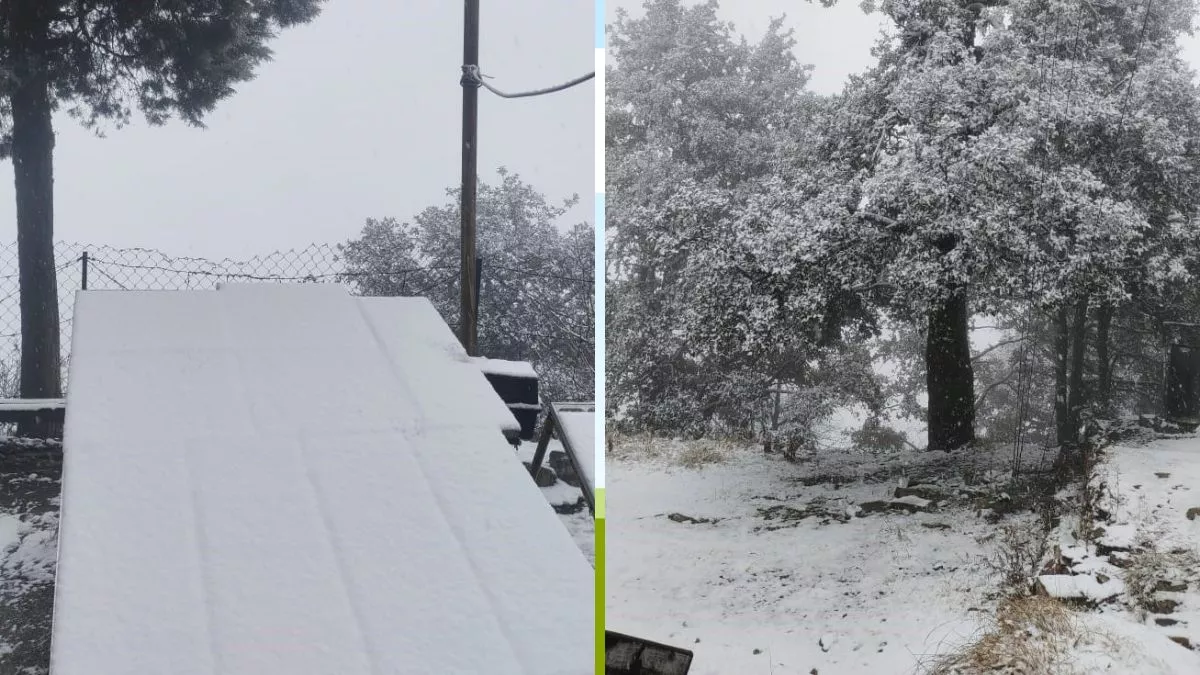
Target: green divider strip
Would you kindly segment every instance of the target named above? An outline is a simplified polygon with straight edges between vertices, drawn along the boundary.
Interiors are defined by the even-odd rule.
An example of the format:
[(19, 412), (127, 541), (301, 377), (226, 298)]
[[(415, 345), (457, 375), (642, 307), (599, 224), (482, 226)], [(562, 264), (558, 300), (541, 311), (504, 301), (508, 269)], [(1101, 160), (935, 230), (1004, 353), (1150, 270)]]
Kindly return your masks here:
[(604, 496), (604, 488), (597, 488), (595, 495), (596, 505), (596, 512), (594, 542), (595, 554), (595, 594), (596, 666), (596, 675), (602, 675), (605, 671), (605, 541)]

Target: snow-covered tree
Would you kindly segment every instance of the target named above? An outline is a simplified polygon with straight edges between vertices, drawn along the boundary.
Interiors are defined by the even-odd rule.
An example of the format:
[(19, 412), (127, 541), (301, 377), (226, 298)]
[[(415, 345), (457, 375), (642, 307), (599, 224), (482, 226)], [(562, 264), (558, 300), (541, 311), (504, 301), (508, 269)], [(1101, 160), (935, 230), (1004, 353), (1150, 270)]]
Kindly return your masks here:
[[(803, 130), (820, 111), (820, 100), (804, 90), (809, 70), (794, 59), (792, 38), (777, 19), (755, 45), (736, 37), (732, 26), (717, 19), (714, 0), (690, 8), (677, 0), (651, 0), (642, 18), (632, 19), (620, 11), (609, 35), (612, 63), (607, 78), (607, 229), (610, 239), (608, 290), (608, 401), (622, 419), (641, 426), (701, 432), (719, 422), (746, 430), (769, 403), (768, 389), (781, 383), (804, 383), (817, 342), (807, 331), (794, 339), (745, 340), (736, 324), (744, 317), (742, 286), (764, 282), (743, 276), (745, 250), (737, 245), (739, 225), (731, 219), (745, 200), (761, 193), (763, 182), (796, 172), (811, 156), (802, 143)], [(777, 322), (763, 328), (764, 335), (788, 336), (795, 322)]]
[[(478, 315), (480, 354), (492, 358), (532, 361), (540, 375), (542, 395), (548, 400), (591, 400), (594, 388), (594, 227), (586, 222), (562, 230), (559, 223), (576, 198), (554, 205), (516, 175), (501, 168), (499, 184), (479, 183), (477, 200), (478, 254), (483, 261)], [(459, 308), (459, 253), (460, 221), (457, 189), (450, 189), (448, 204), (423, 209), (409, 223), (390, 218), (368, 220), (359, 238), (340, 246), (346, 266), (345, 279), (354, 282), (365, 295), (427, 296), (450, 325), (457, 326)]]
[[(966, 328), (973, 313), (997, 314), (1031, 306), (1051, 314), (1077, 333), (1089, 301), (1107, 304), (1127, 300), (1134, 288), (1161, 288), (1184, 279), (1195, 250), (1191, 223), (1198, 172), (1193, 153), (1197, 102), (1189, 71), (1178, 58), (1173, 40), (1191, 17), (1182, 1), (1156, 10), (1121, 1), (1078, 3), (1015, 0), (1002, 6), (939, 0), (880, 2), (878, 8), (892, 19), (897, 35), (879, 43), (879, 65), (849, 82), (826, 134), (829, 162), (836, 164), (820, 193), (767, 197), (756, 218), (767, 225), (762, 248), (768, 272), (796, 264), (819, 268), (827, 284), (882, 300), (890, 316), (922, 318), (925, 330), (930, 447), (956, 447), (974, 439), (974, 380)], [(1083, 341), (1074, 340), (1069, 392), (1077, 392)], [(806, 280), (781, 295), (794, 299), (814, 296), (814, 283)], [(1062, 402), (1064, 419), (1079, 403), (1069, 393)], [(1133, 78), (1151, 75), (1157, 86), (1134, 86)]]
[[(1190, 0), (1144, 4), (1113, 0), (1087, 5), (1039, 0), (1013, 2), (998, 57), (1009, 57), (1009, 72), (1022, 74), (1012, 83), (1020, 101), (1015, 116), (996, 129), (1017, 147), (990, 177), (1011, 210), (1017, 209), (1021, 240), (1010, 238), (1003, 246), (1027, 262), (1027, 271), (1009, 270), (1007, 284), (1023, 289), (1033, 309), (1051, 317), (1056, 378), (1055, 403), (1059, 443), (1074, 444), (1087, 389), (1100, 410), (1108, 410), (1112, 384), (1111, 319), (1128, 303), (1149, 304), (1190, 279), (1197, 266), (1198, 234), (1194, 225), (1200, 177), (1197, 155), (1200, 103), (1192, 72), (1179, 57), (1177, 38), (1190, 30), (1194, 5)], [(1086, 382), (1088, 335), (1095, 321), (1095, 383)]]
[[(978, 391), (967, 329), (972, 316), (987, 315), (1025, 332), (1030, 344), (1020, 358), (1046, 359), (1032, 373), (1054, 373), (1049, 391), (1061, 443), (1073, 442), (1088, 391), (1099, 402), (1108, 398), (1120, 361), (1113, 353), (1145, 319), (1160, 321), (1200, 310), (1179, 290), (1200, 270), (1198, 214), (1200, 102), (1193, 75), (1179, 57), (1177, 38), (1190, 29), (1193, 1), (1067, 0), (883, 0), (863, 5), (890, 18), (893, 30), (876, 46), (877, 66), (851, 79), (840, 96), (820, 98), (803, 93), (804, 70), (796, 66), (790, 96), (775, 87), (759, 93), (758, 126), (732, 131), (729, 100), (706, 100), (710, 78), (726, 92), (746, 91), (730, 78), (739, 48), (709, 3), (689, 10), (664, 0), (649, 3), (646, 19), (618, 21), (616, 66), (610, 73), (609, 200), (615, 227), (611, 274), (615, 401), (663, 401), (671, 391), (703, 392), (716, 371), (765, 373), (768, 381), (803, 385), (817, 360), (860, 344), (884, 321), (922, 334), (930, 448), (955, 448), (974, 440), (976, 405), (1007, 405), (1013, 364), (1013, 354), (994, 354), (984, 363)], [(1013, 426), (1001, 411), (987, 410), (987, 431)], [(844, 392), (864, 373), (849, 373)]]

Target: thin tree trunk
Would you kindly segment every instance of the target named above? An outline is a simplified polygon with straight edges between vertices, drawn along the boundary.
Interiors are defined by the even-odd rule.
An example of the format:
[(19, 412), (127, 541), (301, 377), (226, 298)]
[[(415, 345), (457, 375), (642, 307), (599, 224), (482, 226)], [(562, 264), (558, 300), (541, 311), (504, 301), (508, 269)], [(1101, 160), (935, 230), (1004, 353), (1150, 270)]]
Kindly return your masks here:
[(778, 429), (781, 407), (782, 383), (777, 381), (775, 385), (775, 389), (773, 393), (773, 404), (771, 420), (771, 431), (774, 432)]
[(771, 392), (773, 401), (770, 422), (770, 428), (764, 434), (764, 451), (768, 454), (772, 453), (774, 448), (774, 440), (778, 432), (781, 404), (782, 382), (776, 380), (774, 388)]
[(1112, 364), (1109, 350), (1110, 342), (1110, 330), (1113, 313), (1112, 304), (1104, 303), (1097, 308), (1097, 329), (1095, 343), (1097, 366), (1097, 375), (1096, 402), (1099, 413), (1109, 418), (1112, 414), (1111, 404), (1112, 398)]
[(968, 328), (969, 312), (965, 289), (957, 288), (950, 297), (934, 305), (929, 312), (926, 351), (928, 401), (928, 449), (933, 450), (952, 450), (974, 442), (974, 378), (970, 355)]
[(1055, 405), (1056, 441), (1060, 446), (1068, 442), (1070, 435), (1070, 427), (1068, 402), (1069, 392), (1068, 370), (1070, 339), (1070, 322), (1067, 308), (1061, 308), (1056, 312), (1054, 322), (1055, 391)]
[(1076, 303), (1070, 337), (1071, 348), (1070, 355), (1070, 370), (1068, 386), (1067, 417), (1070, 427), (1069, 445), (1073, 447), (1078, 445), (1081, 422), (1081, 414), (1084, 403), (1083, 392), (1084, 369), (1087, 343), (1086, 335), (1088, 300), (1086, 295)]
[[(43, 49), (49, 26), (44, 2), (13, 2), (10, 6), (11, 48), (15, 82), (9, 97), (12, 113), (12, 150), (16, 203), (21, 321), (21, 380), (20, 393), (23, 398), (53, 398), (61, 396), (59, 322), (53, 238), (53, 146), (52, 109), (46, 75), (38, 63), (38, 54)], [(18, 432), (40, 433), (46, 430), (29, 428)]]

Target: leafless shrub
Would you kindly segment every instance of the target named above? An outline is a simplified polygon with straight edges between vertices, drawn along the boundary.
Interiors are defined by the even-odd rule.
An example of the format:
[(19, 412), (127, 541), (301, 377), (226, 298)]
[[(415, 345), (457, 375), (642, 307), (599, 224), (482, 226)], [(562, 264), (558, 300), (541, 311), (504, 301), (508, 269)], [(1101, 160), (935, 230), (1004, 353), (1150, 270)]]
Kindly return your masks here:
[(1000, 578), (1004, 586), (1014, 590), (1027, 588), (1029, 579), (1037, 574), (1047, 551), (1047, 540), (1044, 532), (1037, 523), (1025, 520), (1008, 522), (1000, 526), (993, 541), (994, 545), (990, 553), (980, 557), (984, 567)]

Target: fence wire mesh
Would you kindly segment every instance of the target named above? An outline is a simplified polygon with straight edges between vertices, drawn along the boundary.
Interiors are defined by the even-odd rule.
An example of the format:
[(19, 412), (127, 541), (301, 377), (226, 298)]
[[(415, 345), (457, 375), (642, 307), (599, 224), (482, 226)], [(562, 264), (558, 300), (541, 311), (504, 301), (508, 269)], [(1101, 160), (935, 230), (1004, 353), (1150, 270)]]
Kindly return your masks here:
[[(223, 282), (341, 283), (354, 293), (360, 292), (352, 274), (348, 274), (337, 246), (332, 244), (314, 244), (302, 249), (279, 251), (242, 260), (228, 258), (220, 260), (172, 256), (154, 249), (101, 246), (59, 241), (55, 247), (63, 379), (64, 389), (67, 381), (75, 293), (85, 288), (89, 290), (195, 290), (214, 289)], [(0, 295), (0, 397), (17, 395), (21, 336), (21, 321), (17, 247), (12, 243), (0, 247)], [(447, 282), (454, 282), (453, 276), (447, 276)]]

